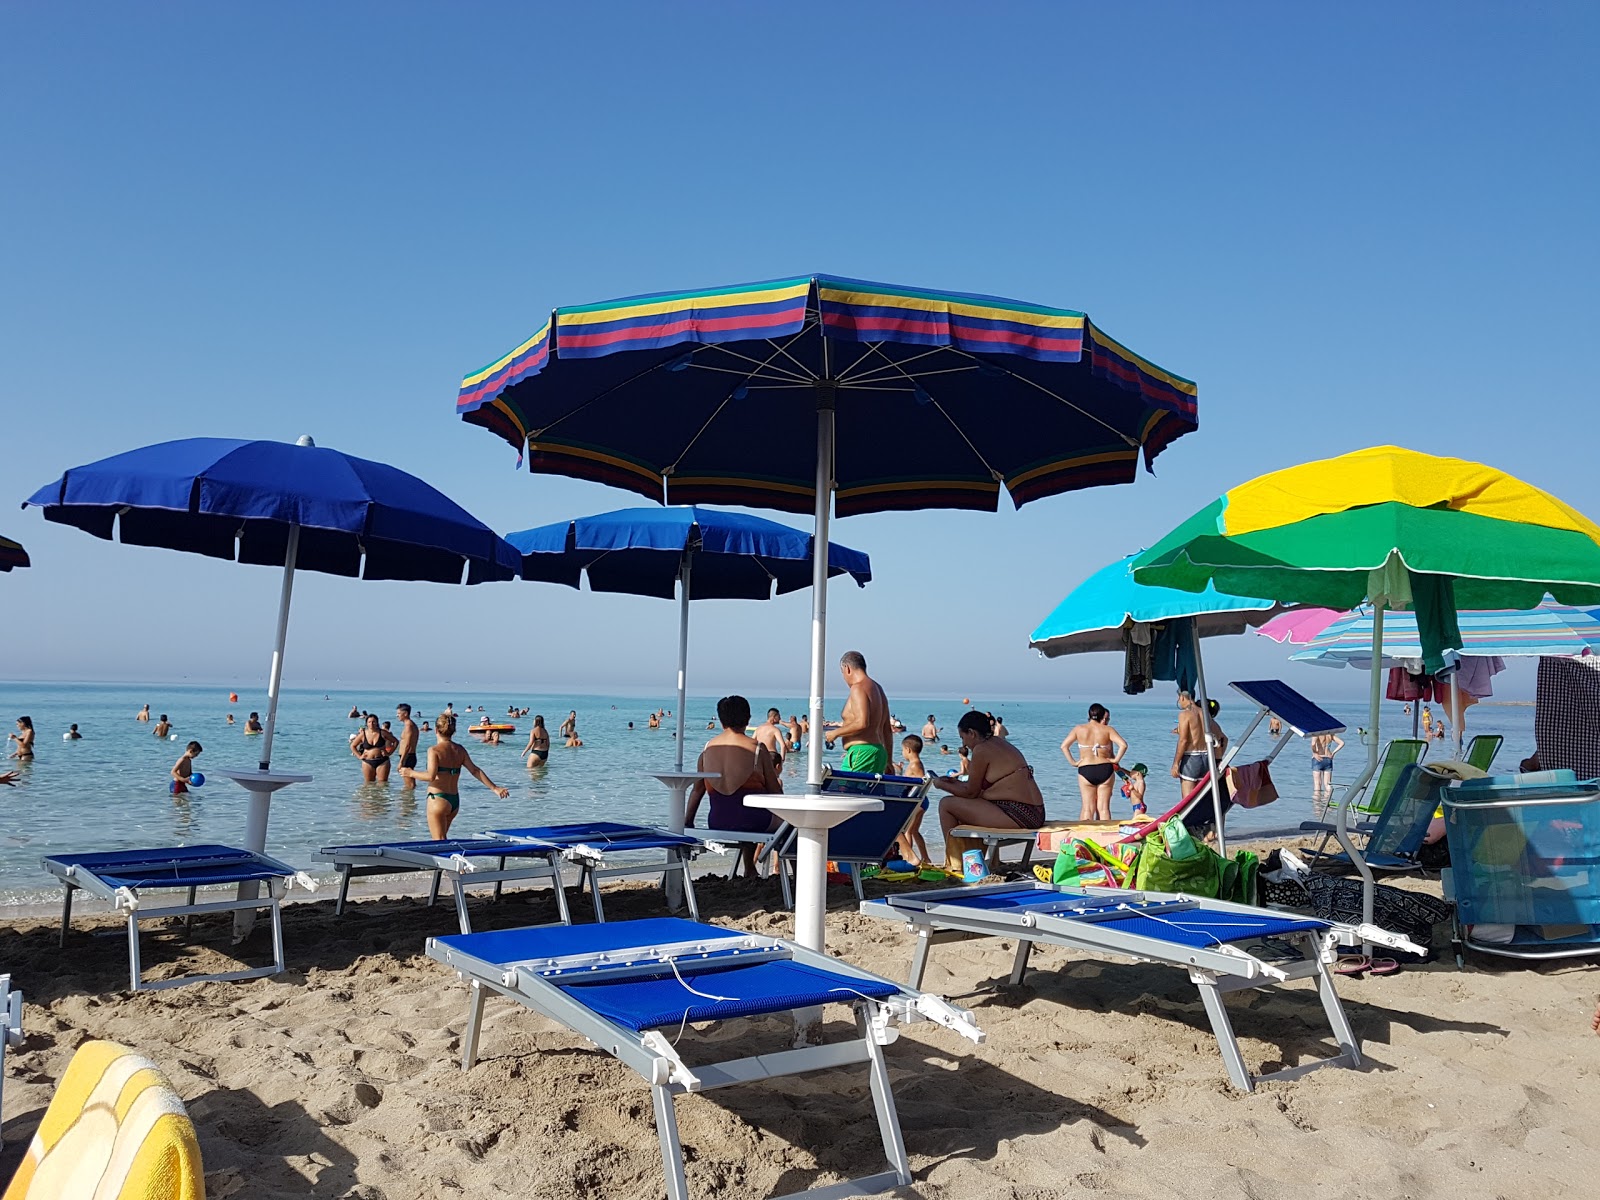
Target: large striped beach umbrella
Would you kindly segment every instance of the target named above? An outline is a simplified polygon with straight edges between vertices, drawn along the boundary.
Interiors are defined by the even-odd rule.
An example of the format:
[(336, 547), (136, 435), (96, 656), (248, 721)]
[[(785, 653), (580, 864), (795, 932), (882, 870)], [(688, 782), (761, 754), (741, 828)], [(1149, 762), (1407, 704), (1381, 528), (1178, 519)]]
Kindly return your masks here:
[[(1415, 611), (1423, 669), (1438, 671), (1445, 651), (1462, 648), (1457, 609), (1535, 609), (1548, 593), (1565, 605), (1600, 605), (1600, 526), (1553, 496), (1504, 472), (1473, 462), (1383, 446), (1273, 472), (1232, 489), (1184, 522), (1134, 562), (1136, 581), (1197, 592), (1210, 585), (1227, 592), (1340, 609), (1372, 604), (1371, 661), (1383, 661), (1385, 608)], [(1368, 767), (1352, 788), (1363, 787), (1378, 765), (1381, 672), (1372, 672)], [(1366, 887), (1366, 920), (1371, 921), (1372, 875), (1350, 845), (1344, 827), (1348, 808), (1340, 806), (1338, 837), (1361, 871)]]
[[(456, 404), (462, 419), (489, 429), (525, 453), (530, 469), (614, 484), (667, 504), (732, 504), (813, 513), (818, 546), (827, 546), (830, 516), (930, 508), (996, 510), (1003, 488), (1017, 505), (1078, 488), (1129, 482), (1168, 445), (1197, 426), (1195, 385), (1143, 359), (1099, 330), (1083, 312), (984, 296), (809, 275), (748, 285), (648, 295), (556, 310), (529, 340), (464, 380)], [(827, 555), (814, 555), (810, 714), (814, 731), (823, 727)], [(820, 781), (822, 738), (810, 744), (809, 780)]]
[(28, 555), (20, 544), (0, 535), (0, 572), (8, 572), (17, 568), (25, 568), (31, 565)]

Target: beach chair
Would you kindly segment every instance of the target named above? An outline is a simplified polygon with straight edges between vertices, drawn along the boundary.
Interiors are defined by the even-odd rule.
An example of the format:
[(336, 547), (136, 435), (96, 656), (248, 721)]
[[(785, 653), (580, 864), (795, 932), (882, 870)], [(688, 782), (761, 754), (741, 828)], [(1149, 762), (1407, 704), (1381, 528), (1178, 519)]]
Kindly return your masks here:
[[(897, 1037), (896, 1025), (929, 1018), (978, 1043), (984, 1038), (969, 1012), (788, 941), (674, 918), (657, 918), (582, 926), (552, 926), (430, 938), (425, 953), (453, 970), (469, 986), (468, 1011), (462, 1042), (462, 1068), (470, 1071), (477, 1059), (486, 998), (491, 991), (515, 1001), (581, 1035), (643, 1077), (650, 1086), (669, 1200), (688, 1200), (683, 1153), (676, 1129), (675, 1096), (865, 1063), (889, 1171), (795, 1195), (829, 1197), (867, 1194), (909, 1184), (911, 1177), (882, 1048)], [(855, 1010), (860, 1039), (689, 1066), (675, 1049), (688, 1025), (794, 1011), (832, 1003), (848, 1004)]]
[[(605, 921), (600, 881), (607, 879), (681, 873), (684, 895), (690, 913), (698, 919), (698, 908), (691, 875), (692, 860), (705, 847), (697, 837), (654, 827), (602, 822), (487, 830), (482, 837), (557, 849), (561, 855), (581, 868), (580, 890), (588, 886), (597, 922)], [(617, 862), (618, 856), (628, 857), (657, 850), (664, 851), (664, 858)]]
[(494, 884), (494, 897), (499, 900), (505, 883), (541, 880), (550, 882), (562, 924), (571, 923), (562, 880), (562, 847), (551, 844), (509, 842), (502, 838), (468, 838), (334, 846), (322, 848), (320, 855), (332, 863), (341, 875), (335, 913), (343, 915), (350, 881), (354, 877), (424, 871), (432, 874), (427, 904), (435, 905), (442, 879), (449, 878), (461, 933), (472, 932), (465, 891), (468, 886)]
[(0, 1105), (3, 1105), (3, 1095), (5, 1056), (7, 1049), (20, 1047), (24, 1039), (23, 1024), (23, 996), (20, 990), (12, 990), (10, 974), (0, 975)]
[[(1059, 946), (1103, 957), (1118, 957), (1183, 968), (1198, 989), (1232, 1084), (1247, 1093), (1261, 1080), (1291, 1078), (1322, 1065), (1360, 1066), (1360, 1046), (1339, 1002), (1330, 968), (1337, 958), (1337, 945), (1367, 941), (1419, 951), (1409, 940), (1369, 926), (1344, 926), (1216, 900), (1200, 900), (1166, 893), (1057, 887), (1041, 883), (1007, 883), (899, 894), (861, 904), (863, 915), (901, 922), (918, 937), (907, 982), (913, 989), (920, 985), (932, 944), (976, 938), (1014, 939), (1018, 944), (1009, 983), (1021, 984), (1034, 943)], [(1254, 1075), (1247, 1069), (1222, 998), (1233, 991), (1270, 988), (1301, 979), (1313, 979), (1340, 1053), (1334, 1057), (1266, 1075)], [(1293, 947), (1298, 959), (1268, 958), (1249, 949), (1266, 937)]]
[[(1421, 739), (1392, 739), (1385, 748), (1377, 770), (1360, 796), (1353, 800), (1346, 794), (1343, 802), (1351, 804), (1349, 829), (1351, 833), (1370, 834), (1377, 820), (1398, 793), (1398, 785), (1407, 768), (1420, 762), (1427, 752), (1428, 743)], [(1328, 841), (1335, 834), (1336, 822), (1325, 818), (1301, 823), (1299, 828), (1302, 833), (1317, 833), (1321, 835), (1316, 845), (1309, 853), (1314, 858), (1322, 855)], [(1323, 811), (1323, 815), (1338, 807), (1338, 803), (1330, 803)]]
[(1453, 941), (1459, 965), (1465, 948), (1503, 957), (1533, 959), (1600, 956), (1600, 781), (1580, 781), (1571, 769), (1489, 777), (1459, 783), (1442, 791), (1450, 863), (1447, 893), (1456, 904)]
[(1505, 739), (1501, 734), (1479, 734), (1470, 739), (1464, 755), (1464, 761), (1469, 765), (1489, 773)]
[[(221, 845), (204, 845), (58, 855), (42, 859), (44, 869), (61, 880), (65, 888), (60, 945), (65, 945), (76, 890), (111, 902), (117, 911), (126, 912), (131, 991), (152, 990), (205, 981), (235, 981), (280, 973), (285, 969), (280, 904), (292, 883), (314, 891), (315, 883), (308, 875), (263, 854)], [(190, 919), (198, 913), (253, 911), (262, 909), (270, 911), (274, 960), (269, 966), (220, 973), (183, 976), (142, 983), (138, 925), (139, 921), (184, 916)], [(266, 894), (255, 898), (195, 902), (198, 888), (245, 883), (266, 883)], [(144, 908), (142, 892), (179, 890), (187, 892), (187, 902)]]
[(90, 1040), (76, 1049), (25, 1155), (4, 1194), (4, 1200), (204, 1200), (204, 1170), (196, 1132), (180, 1098), (154, 1063), (114, 1041)]
[[(1371, 869), (1388, 872), (1406, 872), (1421, 869), (1417, 857), (1428, 827), (1440, 805), (1444, 791), (1455, 781), (1453, 777), (1422, 764), (1408, 764), (1402, 769), (1389, 801), (1370, 828), (1366, 843), (1358, 852), (1362, 861)], [(1311, 864), (1316, 871), (1336, 874), (1355, 865), (1349, 856), (1342, 853), (1313, 854)]]
[[(927, 807), (932, 779), (831, 770), (825, 766), (821, 794), (870, 796), (883, 800), (882, 810), (856, 813), (829, 831), (828, 859), (848, 871), (858, 901), (864, 898), (861, 869), (881, 865), (898, 854), (898, 840)], [(793, 874), (798, 853), (798, 838), (793, 827), (785, 824), (773, 836), (784, 906), (793, 908)]]

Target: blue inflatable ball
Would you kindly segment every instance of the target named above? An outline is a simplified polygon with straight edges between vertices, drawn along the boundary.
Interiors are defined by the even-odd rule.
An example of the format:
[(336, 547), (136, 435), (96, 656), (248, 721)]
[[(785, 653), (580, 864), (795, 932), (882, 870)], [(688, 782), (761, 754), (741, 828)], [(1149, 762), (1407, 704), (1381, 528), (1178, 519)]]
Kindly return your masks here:
[(191, 775), (190, 781), (190, 785), (194, 787), (199, 787), (203, 786), (205, 782), (205, 778), (203, 774), (196, 772)]

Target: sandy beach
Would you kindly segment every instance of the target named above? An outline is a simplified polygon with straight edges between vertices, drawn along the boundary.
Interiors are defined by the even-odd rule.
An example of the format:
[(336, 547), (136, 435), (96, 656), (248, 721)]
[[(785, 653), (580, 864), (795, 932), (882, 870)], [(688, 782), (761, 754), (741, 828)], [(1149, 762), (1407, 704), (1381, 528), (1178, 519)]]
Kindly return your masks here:
[[(971, 1005), (990, 1038), (977, 1048), (926, 1023), (911, 1028), (887, 1051), (916, 1182), (897, 1196), (1020, 1200), (1078, 1190), (1111, 1197), (1591, 1195), (1600, 1159), (1600, 1082), (1589, 1025), (1596, 979), (1590, 968), (1476, 965), (1459, 973), (1450, 958), (1390, 977), (1341, 980), (1340, 990), (1366, 1054), (1362, 1070), (1327, 1069), (1243, 1095), (1229, 1087), (1196, 991), (1176, 969), (1100, 962), (1042, 947), (1023, 986), (993, 989), (1009, 968), (1011, 943), (988, 941), (936, 948), (925, 986)], [(425, 936), (455, 932), (452, 910), (403, 897), (362, 901), (337, 920), (327, 899), (285, 907), (288, 973), (270, 979), (127, 994), (121, 923), (103, 916), (83, 920), (62, 953), (52, 920), (12, 919), (0, 924), (0, 954), (27, 995), (27, 1045), (8, 1056), (1, 1174), (13, 1169), (75, 1047), (91, 1036), (122, 1040), (161, 1063), (184, 1098), (200, 1133), (210, 1197), (637, 1197), (661, 1193), (660, 1162), (647, 1089), (633, 1074), (523, 1007), (491, 999), (479, 1066), (464, 1074), (457, 1059), (467, 992), (447, 970), (420, 954)], [(840, 1071), (678, 1100), (692, 1194), (730, 1200), (793, 1191), (882, 1167), (864, 1071)], [(1228, 1005), (1252, 1070), (1297, 1064), (1335, 1052), (1309, 982), (1282, 992), (1233, 996)], [(860, 965), (903, 979), (912, 942), (898, 927), (859, 916), (836, 888), (828, 921), (830, 950)], [(775, 886), (705, 879), (699, 892), (706, 919), (770, 934), (790, 931)], [(225, 965), (222, 918), (212, 918), (191, 944), (171, 937), (145, 949), (151, 976)], [(533, 891), (474, 904), (475, 928), (504, 928), (553, 918), (549, 893)], [(778, 1048), (788, 1041), (785, 1020), (724, 1022), (684, 1041)], [(643, 885), (607, 893), (612, 919), (659, 914), (658, 894)], [(845, 1009), (828, 1010), (843, 1035)], [(262, 931), (248, 948), (266, 952)]]

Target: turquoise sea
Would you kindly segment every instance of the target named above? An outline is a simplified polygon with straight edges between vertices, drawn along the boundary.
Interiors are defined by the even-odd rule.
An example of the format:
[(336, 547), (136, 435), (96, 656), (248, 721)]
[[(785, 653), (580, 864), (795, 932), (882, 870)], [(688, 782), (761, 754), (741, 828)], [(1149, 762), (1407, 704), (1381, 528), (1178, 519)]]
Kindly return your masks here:
[[(5, 819), (0, 834), (0, 904), (33, 903), (60, 894), (38, 860), (49, 853), (237, 841), (243, 834), (246, 793), (219, 774), (222, 767), (253, 769), (261, 741), (242, 732), (246, 713), (267, 708), (263, 693), (242, 691), (233, 705), (224, 686), (0, 683), (0, 719), (30, 715), (38, 732), (36, 761), (23, 766), (20, 787), (0, 790)], [(576, 708), (583, 749), (553, 748), (549, 766), (530, 772), (518, 754), (532, 720), (520, 718), (504, 746), (472, 746), (473, 759), (512, 794), (504, 802), (466, 779), (455, 832), (470, 834), (486, 827), (595, 818), (652, 822), (664, 819), (666, 792), (647, 772), (673, 764), (672, 728), (645, 729), (650, 711), (675, 704), (671, 693), (627, 696), (401, 692), (387, 690), (284, 693), (273, 767), (312, 774), (313, 782), (286, 788), (273, 799), (268, 852), (320, 876), (329, 873), (316, 852), (327, 844), (426, 837), (420, 790), (365, 782), (348, 749), (352, 706), (392, 719), (395, 702), (410, 701), (421, 720), (453, 702), (459, 712), (480, 705), (495, 719), (514, 704), (543, 714), (552, 731)], [(1003, 701), (974, 697), (975, 703), (1000, 715), (1036, 772), (1051, 818), (1078, 816), (1076, 777), (1058, 749), (1094, 698), (1111, 707), (1113, 724), (1131, 744), (1130, 758), (1151, 764), (1151, 810), (1175, 801), (1177, 784), (1166, 775), (1173, 749), (1174, 705), (1155, 694), (1134, 699), (1114, 695), (1061, 701)], [(1235, 835), (1290, 829), (1311, 815), (1308, 750), (1291, 743), (1273, 772), (1284, 798), (1272, 806), (1229, 814), (1229, 831)], [(1469, 712), (1469, 731), (1507, 734), (1500, 762), (1512, 764), (1533, 750), (1532, 707), (1480, 705)], [(182, 798), (168, 793), (169, 769), (190, 738), (205, 745), (198, 769), (213, 778)], [(895, 713), (916, 732), (931, 711), (951, 736), (962, 708), (947, 701), (905, 698), (894, 700)], [(1327, 704), (1351, 729), (1335, 774), (1336, 783), (1354, 776), (1362, 756), (1355, 730), (1367, 721), (1364, 704)], [(688, 711), (689, 762), (707, 737), (716, 697), (691, 696)], [(159, 741), (133, 716), (145, 702), (170, 717), (177, 741)], [(1223, 728), (1236, 737), (1248, 720), (1244, 701), (1223, 689)], [(758, 715), (774, 704), (786, 715), (805, 711), (801, 697), (749, 696)], [(1385, 704), (1386, 735), (1410, 728), (1399, 704)], [(785, 782), (796, 787), (804, 778), (803, 758), (790, 757)], [(925, 761), (942, 771), (956, 764), (932, 748)], [(937, 822), (930, 814), (923, 833), (937, 854)], [(63, 741), (62, 734), (77, 722), (83, 740)], [(1264, 754), (1268, 744), (1263, 728), (1250, 744)], [(1118, 795), (1114, 815), (1126, 814), (1128, 803)]]

